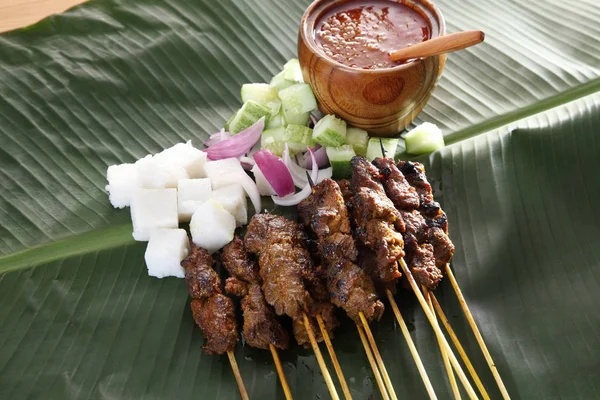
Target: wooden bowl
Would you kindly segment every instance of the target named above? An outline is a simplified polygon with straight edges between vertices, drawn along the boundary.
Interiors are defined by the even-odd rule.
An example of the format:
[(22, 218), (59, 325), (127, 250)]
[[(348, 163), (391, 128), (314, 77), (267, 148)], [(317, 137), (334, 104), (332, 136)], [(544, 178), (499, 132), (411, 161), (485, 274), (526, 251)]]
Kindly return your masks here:
[[(344, 0), (316, 0), (306, 10), (301, 21), (298, 42), (299, 59), (305, 81), (311, 85), (323, 113), (337, 115), (352, 125), (366, 130), (374, 136), (395, 136), (410, 123), (421, 111), (430, 97), (445, 64), (445, 55), (435, 56), (411, 61), (401, 65), (389, 68), (368, 70), (346, 66), (327, 57), (317, 44), (314, 35), (315, 25), (323, 14), (332, 8), (344, 2)], [(445, 22), (439, 10), (428, 0), (388, 0), (399, 2), (420, 12), (430, 24), (432, 37), (445, 34)]]

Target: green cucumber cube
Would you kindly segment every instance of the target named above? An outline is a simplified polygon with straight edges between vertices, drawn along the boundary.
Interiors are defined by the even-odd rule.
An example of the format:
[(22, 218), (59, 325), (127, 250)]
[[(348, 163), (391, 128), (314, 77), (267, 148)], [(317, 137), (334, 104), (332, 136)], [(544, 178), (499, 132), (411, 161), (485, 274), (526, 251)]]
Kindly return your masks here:
[(271, 129), (284, 126), (286, 125), (283, 112), (281, 109), (276, 115), (271, 116), (271, 117), (265, 126), (265, 129)]
[(416, 155), (429, 153), (444, 147), (445, 144), (442, 132), (435, 124), (426, 122), (419, 125), (407, 133), (404, 138), (405, 140), (407, 153)]
[(284, 149), (284, 145), (286, 142), (285, 129), (282, 125), (282, 127), (273, 128), (273, 129), (264, 130), (261, 135), (261, 148), (265, 148), (269, 150), (276, 155), (281, 157)]
[(310, 120), (310, 112), (303, 113), (299, 114), (288, 113), (284, 110), (282, 110), (283, 112), (284, 119), (286, 126), (287, 124), (302, 125), (308, 125), (308, 124)]
[(306, 126), (302, 125), (288, 124), (285, 129), (285, 135), (290, 153), (295, 154), (307, 150), (308, 146), (314, 146), (314, 142), (312, 139), (312, 134), (313, 130)]
[(333, 178), (336, 179), (351, 178), (352, 170), (350, 161), (356, 154), (352, 145), (347, 144), (337, 147), (326, 147), (326, 152), (330, 163), (333, 169)]
[(301, 67), (298, 59), (293, 58), (286, 63), (283, 68), (283, 75), (286, 80), (297, 82), (301, 83), (304, 82)]
[(346, 135), (346, 143), (352, 145), (356, 154), (362, 156), (366, 156), (369, 138), (368, 132), (362, 129), (353, 127), (348, 127)]
[(277, 91), (280, 91), (295, 84), (297, 82), (290, 80), (285, 79), (283, 70), (281, 72), (274, 76), (270, 82), (270, 86), (274, 87)]
[[(369, 161), (373, 161), (376, 158), (381, 157), (385, 157), (394, 158), (399, 140), (396, 138), (376, 138), (374, 137), (369, 139), (368, 144), (367, 150), (366, 157)], [(381, 151), (382, 144), (385, 151), (385, 155)]]
[(313, 111), (317, 108), (317, 102), (310, 86), (305, 83), (299, 83), (279, 91), (279, 96), (281, 100), (283, 109), (286, 114), (301, 114)]
[(323, 146), (328, 147), (337, 147), (343, 145), (346, 140), (346, 122), (343, 120), (338, 118), (333, 115), (327, 115), (318, 121), (313, 130), (313, 140)]
[(278, 113), (281, 106), (281, 100), (279, 99), (277, 90), (268, 84), (264, 83), (251, 83), (242, 85), (241, 92), (241, 98), (244, 103), (251, 100), (268, 107), (271, 109), (271, 115), (275, 115)]
[(261, 118), (264, 117), (268, 120), (271, 113), (271, 109), (252, 100), (245, 102), (242, 107), (228, 124), (228, 129), (230, 133), (235, 134), (251, 126)]

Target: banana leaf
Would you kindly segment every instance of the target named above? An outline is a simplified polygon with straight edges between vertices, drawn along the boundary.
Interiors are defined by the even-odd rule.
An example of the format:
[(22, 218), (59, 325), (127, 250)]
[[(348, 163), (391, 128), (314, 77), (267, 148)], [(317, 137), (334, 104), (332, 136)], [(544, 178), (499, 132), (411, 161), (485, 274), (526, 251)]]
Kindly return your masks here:
[[(107, 165), (129, 161), (189, 138), (197, 145), (222, 126), (239, 104), (239, 87), (246, 82), (266, 82), (295, 53), (298, 22), (309, 1), (241, 0), (208, 1), (96, 0), (23, 29), (0, 36), (0, 399), (168, 398), (235, 399), (239, 394), (226, 357), (210, 357), (201, 352), (203, 337), (192, 321), (185, 284), (181, 280), (148, 278), (143, 260), (144, 244), (132, 241), (129, 211), (111, 209), (104, 187)], [(437, 1), (451, 31), (482, 29), (488, 34), (484, 44), (449, 56), (443, 78), (419, 120), (438, 123), (451, 146), (422, 158), (450, 222), (450, 235), (458, 248), (452, 266), (511, 396), (524, 399), (599, 398), (600, 315), (597, 310), (600, 275), (600, 217), (593, 208), (600, 200), (597, 172), (600, 167), (600, 25), (600, 8), (591, 0), (573, 5), (557, 0), (478, 2)], [(427, 397), (403, 337), (389, 312), (372, 328), (399, 397)], [(433, 333), (411, 292), (403, 291), (396, 297), (439, 398), (451, 396)], [(354, 326), (345, 319), (333, 342), (354, 398), (365, 399), (380, 396)], [(270, 353), (238, 345), (235, 353), (251, 398), (283, 398)], [(295, 398), (327, 398), (328, 392), (312, 352), (297, 348), (279, 354)], [(493, 399), (500, 395), (447, 281), (436, 293)], [(275, 209), (293, 218), (293, 210)]]

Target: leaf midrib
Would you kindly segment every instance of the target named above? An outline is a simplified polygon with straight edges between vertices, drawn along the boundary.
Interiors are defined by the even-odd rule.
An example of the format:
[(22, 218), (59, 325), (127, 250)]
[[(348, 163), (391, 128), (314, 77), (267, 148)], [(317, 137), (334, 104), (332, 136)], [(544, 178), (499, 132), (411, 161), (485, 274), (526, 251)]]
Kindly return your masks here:
[[(122, 224), (96, 231), (90, 231), (23, 250), (0, 258), (0, 274), (21, 269), (34, 268), (36, 266), (74, 256), (86, 254), (128, 245), (135, 243), (131, 235), (131, 224)], [(499, 128), (571, 102), (600, 91), (600, 77), (556, 95), (547, 98), (529, 106), (492, 118), (486, 121), (452, 133), (445, 137), (447, 145), (456, 144)]]

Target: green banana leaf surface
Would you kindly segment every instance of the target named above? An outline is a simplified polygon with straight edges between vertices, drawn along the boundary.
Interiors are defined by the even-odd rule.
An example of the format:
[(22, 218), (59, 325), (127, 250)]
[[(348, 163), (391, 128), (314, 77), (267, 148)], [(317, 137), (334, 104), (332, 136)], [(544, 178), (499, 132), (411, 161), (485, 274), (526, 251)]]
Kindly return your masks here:
[[(203, 337), (192, 318), (184, 280), (148, 278), (143, 258), (146, 244), (132, 241), (129, 211), (112, 209), (104, 188), (107, 165), (133, 160), (190, 138), (197, 145), (218, 129), (240, 105), (239, 90), (243, 83), (268, 81), (295, 52), (299, 19), (310, 1), (246, 0), (95, 0), (27, 28), (0, 35), (0, 399), (234, 399), (240, 397), (227, 358), (202, 354)], [(587, 399), (600, 397), (600, 215), (594, 208), (600, 201), (600, 9), (595, 0), (579, 1), (576, 5), (557, 0), (508, 1), (436, 1), (446, 19), (449, 32), (481, 28), (487, 35), (484, 44), (449, 55), (443, 77), (417, 122), (436, 122), (444, 131), (448, 147), (419, 159), (424, 162), (436, 193), (450, 220), (450, 235), (457, 248), (452, 267), (509, 392), (514, 399)], [(371, 327), (399, 398), (426, 398), (427, 394), (389, 306), (381, 322)], [(412, 293), (402, 289), (396, 298), (439, 398), (452, 397), (432, 330)], [(345, 318), (333, 342), (355, 400), (380, 397), (355, 327)], [(239, 344), (235, 353), (251, 399), (284, 398), (270, 353)], [(279, 353), (295, 399), (328, 399), (328, 391), (312, 351), (296, 348)], [(448, 282), (443, 282), (436, 294), (493, 400), (501, 396)], [(266, 206), (274, 211), (294, 218), (293, 210)]]

